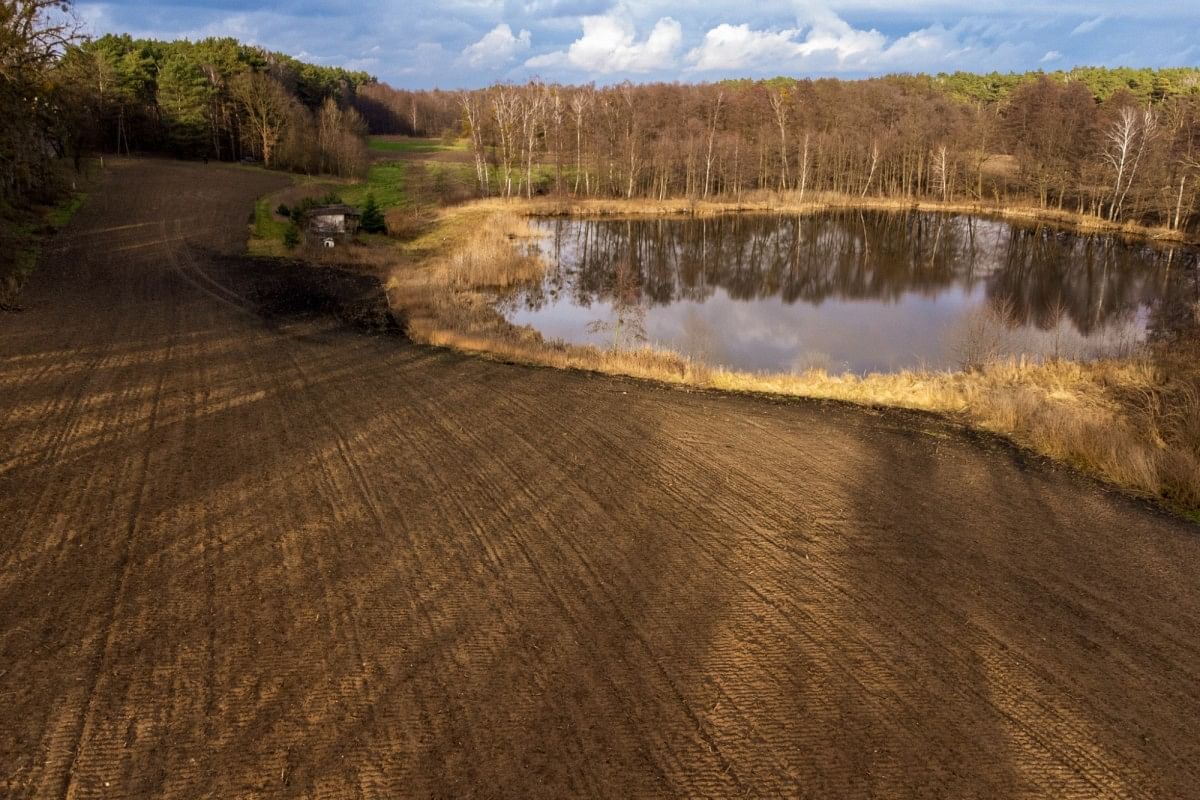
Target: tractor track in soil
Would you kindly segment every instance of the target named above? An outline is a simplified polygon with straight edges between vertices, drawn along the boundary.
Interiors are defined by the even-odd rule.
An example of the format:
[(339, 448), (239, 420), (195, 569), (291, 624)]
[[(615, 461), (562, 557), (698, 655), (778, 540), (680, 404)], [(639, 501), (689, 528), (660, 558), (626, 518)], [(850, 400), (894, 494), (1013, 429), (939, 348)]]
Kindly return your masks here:
[(1200, 796), (1200, 529), (1073, 474), (926, 415), (672, 389), (624, 379), (495, 363), (356, 329), (379, 326), (378, 309), (352, 312), (371, 292), (357, 279), (316, 279), (241, 257), (252, 199), (284, 185), (283, 177), (216, 165), (120, 162), (53, 245), (20, 299), (25, 311), (0, 317), (0, 796), (7, 798), (382, 797), (1046, 797), (1179, 798)]

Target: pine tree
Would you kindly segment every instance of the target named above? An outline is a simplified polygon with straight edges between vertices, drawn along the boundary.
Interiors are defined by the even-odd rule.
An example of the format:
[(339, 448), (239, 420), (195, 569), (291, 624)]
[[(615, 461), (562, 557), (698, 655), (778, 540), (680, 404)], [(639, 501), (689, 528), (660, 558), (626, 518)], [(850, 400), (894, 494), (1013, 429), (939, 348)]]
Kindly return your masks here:
[(382, 211), (377, 204), (373, 194), (368, 194), (365, 205), (363, 209), (360, 221), (360, 229), (365, 232), (370, 233), (386, 233), (387, 227)]

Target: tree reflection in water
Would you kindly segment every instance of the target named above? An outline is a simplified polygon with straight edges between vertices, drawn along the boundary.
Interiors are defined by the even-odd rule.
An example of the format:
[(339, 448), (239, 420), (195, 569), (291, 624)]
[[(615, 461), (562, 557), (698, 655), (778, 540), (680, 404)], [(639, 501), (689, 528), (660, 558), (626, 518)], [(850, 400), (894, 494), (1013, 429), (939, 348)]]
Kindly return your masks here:
[(1004, 342), (987, 348), (1002, 354), (1089, 357), (1131, 347), (1147, 336), (1161, 337), (1196, 321), (1192, 308), (1198, 297), (1196, 252), (1127, 242), (1113, 236), (1078, 234), (1043, 225), (1020, 225), (983, 217), (923, 213), (850, 212), (803, 216), (735, 215), (695, 219), (555, 220), (539, 223), (552, 243), (542, 250), (557, 254), (543, 281), (517, 292), (515, 321), (532, 324), (548, 335), (581, 342), (611, 336), (615, 346), (630, 346), (647, 340), (741, 369), (792, 369), (812, 364), (861, 371), (919, 366), (946, 367), (962, 364), (961, 340), (984, 319)]

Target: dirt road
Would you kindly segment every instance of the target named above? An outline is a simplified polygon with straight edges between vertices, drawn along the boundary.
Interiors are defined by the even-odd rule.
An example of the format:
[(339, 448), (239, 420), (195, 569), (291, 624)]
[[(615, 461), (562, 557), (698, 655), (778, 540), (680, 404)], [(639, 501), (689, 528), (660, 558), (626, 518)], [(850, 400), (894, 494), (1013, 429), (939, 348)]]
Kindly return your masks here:
[(670, 390), (629, 381), (498, 364), (352, 331), (328, 316), (280, 317), (259, 312), (252, 265), (237, 261), (252, 198), (281, 184), (278, 178), (236, 168), (145, 162), (120, 165), (65, 232), (23, 296), (25, 312), (0, 316), (0, 793), (4, 798), (477, 797), (930, 797), (1187, 798), (1200, 790), (1200, 531), (999, 446), (910, 415)]

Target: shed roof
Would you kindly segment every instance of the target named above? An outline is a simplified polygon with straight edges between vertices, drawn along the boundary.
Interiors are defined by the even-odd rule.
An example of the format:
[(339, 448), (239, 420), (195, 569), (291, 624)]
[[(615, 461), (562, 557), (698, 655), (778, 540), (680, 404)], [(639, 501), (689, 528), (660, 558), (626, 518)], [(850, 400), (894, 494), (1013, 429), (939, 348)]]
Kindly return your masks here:
[(310, 216), (335, 216), (340, 215), (357, 217), (362, 215), (354, 208), (345, 204), (336, 204), (334, 205), (319, 206), (311, 209), (306, 213)]

